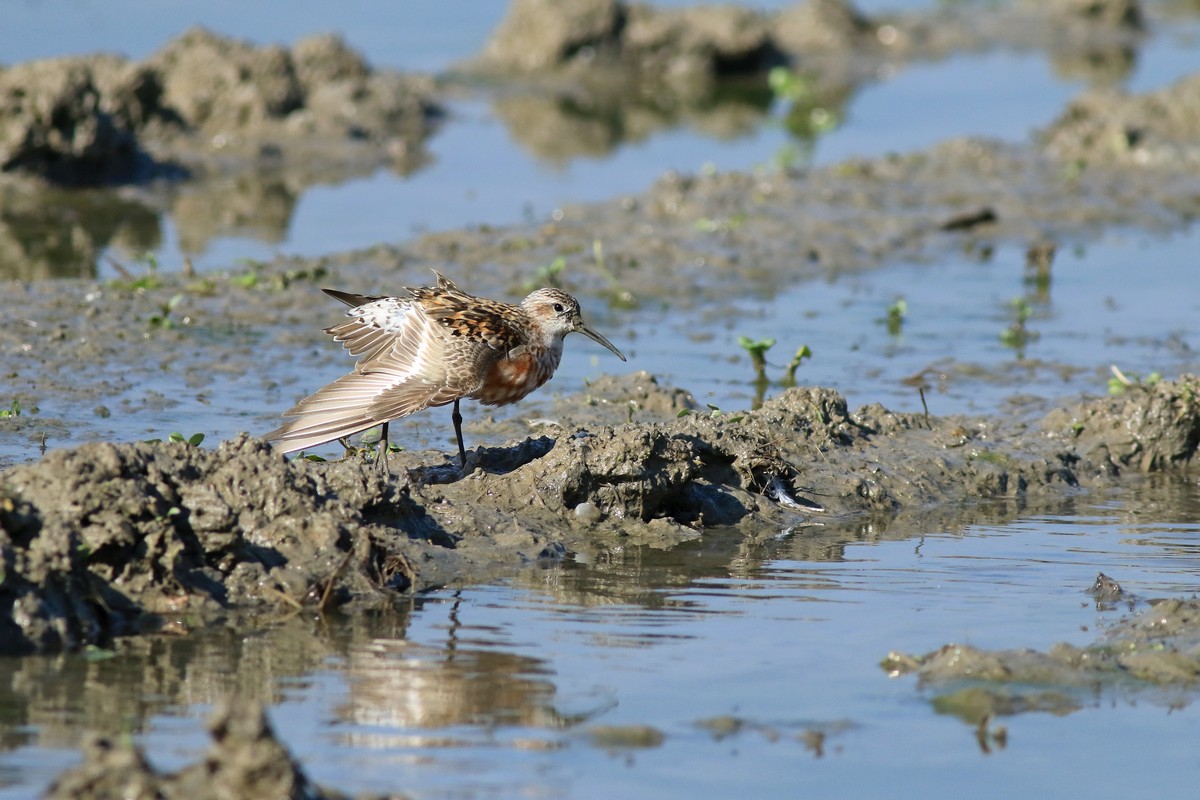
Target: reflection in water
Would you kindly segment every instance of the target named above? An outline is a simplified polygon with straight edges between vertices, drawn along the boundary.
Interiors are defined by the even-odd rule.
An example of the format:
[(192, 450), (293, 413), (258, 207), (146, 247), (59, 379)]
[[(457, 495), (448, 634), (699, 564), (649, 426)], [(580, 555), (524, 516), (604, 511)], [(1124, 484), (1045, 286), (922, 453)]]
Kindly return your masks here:
[[(505, 584), (430, 594), (409, 609), (323, 618), (243, 619), (237, 630), (222, 627), (118, 641), (115, 652), (0, 660), (0, 748), (0, 779), (25, 788), (43, 785), (62, 767), (39, 756), (54, 748), (77, 749), (83, 732), (134, 733), (153, 759), (166, 746), (175, 759), (195, 760), (208, 744), (202, 736), (179, 741), (182, 726), (199, 730), (211, 704), (235, 691), (272, 706), (277, 732), (315, 778), (347, 791), (401, 791), (440, 798), (472, 788), (507, 797), (570, 788), (582, 796), (677, 790), (691, 779), (713, 796), (733, 796), (738, 786), (777, 797), (803, 777), (827, 795), (839, 787), (861, 797), (883, 788), (873, 770), (901, 759), (909, 770), (936, 772), (954, 786), (977, 777), (979, 748), (985, 744), (1001, 779), (1071, 762), (1082, 752), (1101, 756), (1126, 744), (1105, 731), (1151, 715), (1155, 731), (1188, 723), (1166, 715), (1167, 702), (1131, 682), (1119, 691), (1065, 685), (941, 691), (887, 678), (877, 664), (894, 647), (922, 651), (965, 639), (981, 648), (1087, 646), (1126, 609), (1097, 609), (1086, 590), (1099, 570), (1119, 580), (1134, 596), (1192, 592), (1200, 494), (1193, 483), (1160, 477), (1112, 498), (1079, 497), (1044, 506), (1010, 502), (877, 519), (822, 520), (823, 525), (757, 531), (713, 530), (670, 550), (613, 543), (552, 567), (530, 567)], [(1186, 713), (1190, 708), (1178, 691), (1167, 700)], [(827, 774), (809, 771), (815, 758), (825, 758)], [(1048, 718), (1068, 727), (1040, 733)]]
[[(71, 190), (14, 184), (0, 189), (0, 280), (29, 280), (97, 277), (97, 261), (109, 248), (118, 252), (117, 259), (124, 262), (141, 260), (163, 246), (163, 218), (169, 215), (178, 232), (182, 256), (201, 256), (218, 240), (236, 237), (275, 245), (286, 241), (297, 204), (304, 192), (316, 186), (335, 186), (371, 175), (383, 167), (402, 179), (428, 165), (430, 157), (424, 147), (415, 145), (389, 153), (367, 152), (348, 146), (326, 148), (322, 160), (303, 161), (206, 176), (198, 172), (186, 183), (145, 186), (135, 197), (126, 190), (93, 189)], [(166, 269), (177, 269), (181, 264), (163, 264)]]
[(752, 134), (769, 115), (772, 95), (760, 78), (753, 82), (713, 84), (705, 80), (691, 90), (646, 93), (645, 87), (615, 81), (611, 84), (600, 83), (570, 94), (543, 93), (502, 96), (494, 102), (495, 113), (508, 129), (509, 136), (538, 158), (561, 165), (574, 158), (604, 156), (624, 144), (645, 141), (658, 132), (680, 127), (687, 127), (717, 139), (728, 140)]
[(291, 185), (284, 175), (267, 172), (243, 172), (227, 178), (204, 181), (179, 191), (171, 202), (170, 213), (179, 232), (181, 250), (190, 255), (202, 255), (214, 240), (225, 237), (249, 238), (267, 243), (282, 243), (285, 239), (301, 188)]
[(131, 252), (143, 253), (161, 246), (162, 236), (157, 213), (141, 203), (126, 199), (114, 192), (101, 190), (40, 189), (9, 185), (0, 196), (0, 280), (28, 281), (46, 279), (95, 277), (98, 256), (106, 247), (119, 246)]

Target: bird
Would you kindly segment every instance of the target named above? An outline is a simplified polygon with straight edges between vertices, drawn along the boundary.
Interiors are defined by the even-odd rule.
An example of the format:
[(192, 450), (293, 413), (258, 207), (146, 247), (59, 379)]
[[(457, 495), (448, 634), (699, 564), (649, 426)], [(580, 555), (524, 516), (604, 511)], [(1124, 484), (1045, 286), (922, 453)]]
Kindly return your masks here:
[(451, 404), (461, 469), (467, 462), (461, 426), (460, 401), (467, 398), (498, 407), (516, 402), (548, 382), (560, 364), (565, 335), (577, 331), (607, 348), (623, 362), (627, 359), (609, 340), (584, 323), (578, 300), (558, 288), (538, 288), (517, 304), (473, 296), (459, 289), (450, 279), (433, 269), (437, 284), (431, 287), (405, 287), (402, 296), (367, 296), (325, 288), (323, 292), (350, 307), (343, 322), (323, 329), (358, 359), (352, 371), (316, 391), (282, 414), (287, 421), (264, 437), (288, 453), (317, 446), (382, 425), (378, 463), (387, 470), (388, 424), (422, 410)]

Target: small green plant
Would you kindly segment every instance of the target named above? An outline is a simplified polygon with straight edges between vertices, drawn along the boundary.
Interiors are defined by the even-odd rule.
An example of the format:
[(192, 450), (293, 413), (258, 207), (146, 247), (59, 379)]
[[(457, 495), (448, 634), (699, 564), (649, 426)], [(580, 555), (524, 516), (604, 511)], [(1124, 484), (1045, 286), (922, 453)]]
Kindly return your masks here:
[(232, 276), (228, 279), (229, 284), (238, 288), (251, 289), (255, 288), (258, 284), (260, 278), (257, 269), (251, 268), (250, 270), (240, 275)]
[(1027, 326), (1027, 322), (1032, 314), (1032, 308), (1027, 300), (1022, 297), (1010, 301), (1010, 305), (1014, 318), (1013, 323), (1000, 333), (1000, 340), (1004, 345), (1017, 351), (1019, 356), (1027, 344), (1038, 339), (1040, 335), (1037, 331), (1030, 330)]
[(148, 327), (152, 328), (169, 329), (175, 327), (175, 323), (171, 317), (172, 313), (179, 305), (182, 301), (184, 296), (181, 294), (177, 294), (161, 305), (159, 313), (151, 316), (148, 321)]
[(776, 66), (768, 72), (768, 85), (776, 98), (782, 100), (792, 100), (801, 99), (811, 94), (811, 89), (807, 80), (800, 74), (784, 66)]
[[(712, 418), (719, 418), (724, 416), (724, 413), (717, 405), (710, 403), (705, 404), (709, 410), (709, 416)], [(684, 408), (679, 411), (675, 417), (682, 418), (697, 413), (692, 409)], [(744, 415), (733, 415), (725, 418), (733, 424), (744, 420)]]
[(768, 72), (768, 84), (777, 102), (787, 105), (783, 120), (784, 128), (794, 137), (803, 142), (811, 142), (821, 135), (838, 127), (841, 121), (836, 112), (830, 108), (821, 96), (812, 80), (803, 74), (778, 65)]
[(566, 259), (560, 255), (549, 264), (538, 267), (533, 276), (523, 284), (525, 291), (532, 291), (538, 288), (547, 286), (554, 287), (559, 287), (559, 277), (566, 267)]
[(802, 345), (796, 352), (786, 368), (784, 377), (780, 383), (785, 387), (791, 387), (796, 385), (796, 380), (795, 375), (804, 358), (812, 358), (812, 350), (806, 345)]
[(1151, 373), (1144, 378), (1136, 373), (1125, 373), (1115, 365), (1111, 365), (1110, 370), (1112, 374), (1108, 381), (1107, 388), (1109, 394), (1114, 396), (1123, 394), (1130, 389), (1136, 387), (1147, 388), (1163, 381), (1162, 375), (1156, 371)]
[(886, 316), (883, 320), (890, 336), (898, 336), (901, 332), (907, 313), (907, 304), (905, 299), (899, 298), (892, 305), (888, 307)]
[(633, 309), (637, 307), (638, 301), (631, 291), (624, 287), (616, 276), (608, 267), (606, 263), (602, 241), (597, 237), (593, 242), (593, 257), (597, 271), (607, 279), (609, 285), (606, 293), (610, 307), (625, 309)]
[(146, 272), (140, 275), (136, 275), (115, 259), (109, 258), (108, 262), (119, 274), (121, 278), (110, 283), (113, 287), (131, 291), (156, 289), (162, 286), (163, 282), (159, 276), (157, 256), (150, 251), (134, 259), (135, 263), (145, 264)]
[[(185, 443), (196, 448), (205, 440), (205, 434), (200, 432), (192, 434), (190, 437), (185, 437), (181, 432), (171, 432), (166, 440), (173, 443)], [(164, 441), (160, 438), (155, 438), (142, 441), (147, 444), (158, 444)]]
[(733, 231), (741, 227), (746, 222), (746, 214), (738, 213), (726, 218), (711, 218), (705, 217), (698, 219), (694, 225), (695, 231), (703, 233), (715, 233)]
[(19, 400), (13, 399), (8, 408), (0, 409), (0, 419), (9, 418), (13, 418), (21, 416), (22, 410)]
[(738, 340), (740, 346), (746, 351), (749, 356), (756, 375), (756, 381), (763, 383), (767, 382), (765, 369), (767, 351), (776, 344), (776, 339), (769, 337), (757, 340), (741, 335)]

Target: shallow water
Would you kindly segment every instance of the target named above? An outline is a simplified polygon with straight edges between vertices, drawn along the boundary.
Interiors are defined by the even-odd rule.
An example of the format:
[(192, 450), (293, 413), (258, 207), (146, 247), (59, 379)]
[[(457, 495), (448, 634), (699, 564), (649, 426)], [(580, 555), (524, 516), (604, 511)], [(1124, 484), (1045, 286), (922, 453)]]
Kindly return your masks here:
[(992, 721), (1008, 727), (1008, 745), (981, 752), (972, 725), (933, 709), (937, 690), (887, 676), (877, 663), (892, 649), (919, 654), (953, 641), (992, 649), (1093, 643), (1127, 608), (1100, 609), (1084, 590), (1101, 570), (1142, 598), (1196, 592), (1200, 494), (1195, 484), (1164, 481), (1112, 496), (1068, 499), (1051, 512), (1022, 512), (999, 505), (969, 510), (973, 523), (941, 515), (903, 530), (880, 530), (860, 521), (764, 532), (758, 542), (715, 530), (667, 553), (637, 546), (525, 571), (502, 584), (433, 593), (396, 614), (262, 621), (257, 630), (239, 636), (223, 631), (122, 641), (111, 658), (76, 656), (0, 660), (1, 733), (0, 798), (28, 797), (70, 763), (82, 731), (131, 732), (159, 768), (176, 769), (205, 750), (202, 722), (214, 702), (236, 685), (267, 702), (279, 735), (316, 780), (348, 791), (398, 791), (417, 798), (784, 795), (865, 796), (919, 788), (930, 797), (980, 796), (1141, 796), (1150, 785), (1163, 795), (1195, 786), (1194, 746), (1200, 721), (1187, 693), (1134, 686), (1071, 694), (1080, 710), (1060, 715), (1029, 713)]
[[(120, 642), (115, 652), (0, 660), (0, 798), (30, 797), (77, 760), (83, 731), (130, 732), (160, 768), (178, 768), (208, 747), (201, 725), (212, 704), (236, 685), (266, 701), (281, 737), (317, 780), (348, 791), (401, 791), (420, 798), (796, 795), (858, 796), (918, 789), (938, 797), (978, 797), (1178, 794), (1195, 789), (1198, 718), (1189, 694), (1128, 688), (1077, 698), (1084, 708), (1069, 715), (1027, 714), (1008, 719), (1008, 747), (981, 753), (973, 726), (933, 710), (935, 691), (886, 676), (877, 663), (891, 649), (920, 653), (954, 640), (984, 647), (1048, 647), (1058, 640), (1087, 645), (1126, 609), (1098, 609), (1083, 591), (1102, 570), (1142, 597), (1197, 592), (1200, 496), (1195, 486), (1145, 486), (1121, 493), (1068, 499), (1050, 512), (992, 508), (947, 511), (880, 530), (861, 522), (762, 531), (759, 542), (714, 530), (670, 552), (635, 547), (522, 571), (502, 584), (431, 594), (396, 614), (261, 620), (250, 633), (218, 629)], [(715, 317), (679, 307), (613, 312), (585, 296), (588, 319), (630, 355), (632, 363), (726, 411), (750, 406), (756, 393), (738, 335), (777, 337), (768, 372), (774, 380), (800, 343), (816, 353), (798, 372), (801, 383), (835, 385), (851, 401), (918, 410), (921, 401), (902, 379), (927, 369), (932, 414), (1026, 409), (1025, 395), (1059, 400), (1104, 393), (1111, 363), (1130, 373), (1195, 371), (1200, 297), (1195, 291), (1195, 233), (1158, 238), (1116, 232), (1082, 250), (1061, 247), (1047, 291), (1024, 280), (1024, 252), (1002, 247), (986, 262), (964, 257), (782, 287)], [(789, 138), (771, 118), (738, 138), (715, 139), (687, 126), (666, 130), (598, 157), (551, 164), (514, 143), (486, 99), (467, 98), (431, 143), (435, 163), (407, 179), (386, 173), (304, 193), (276, 242), (225, 231), (197, 260), (198, 267), (229, 268), (237, 258), (319, 253), (406, 237), (414, 230), (542, 217), (557, 205), (641, 190), (665, 169), (748, 168), (776, 159)], [(927, 146), (948, 136), (981, 133), (1016, 140), (1048, 121), (1083, 84), (1030, 54), (984, 54), (910, 68), (856, 95), (841, 127), (816, 144), (816, 163)], [(72, 420), (71, 436), (123, 441), (204, 430), (211, 442), (275, 426), (277, 412), (348, 366), (339, 351), (295, 354), (257, 334), (229, 344), (262, 349), (283, 389), (223, 372), (202, 387), (185, 389), (185, 365), (96, 365), (87, 380), (125, 381), (108, 418), (49, 399), (39, 413)], [(58, 2), (19, 2), (16, 31), (49, 33), (0, 38), (5, 60), (28, 58), (10, 38), (74, 53), (110, 46), (141, 57), (199, 18), (148, 14), (146, 0), (101, 4), (78, 0), (65, 23)], [(402, 20), (381, 24), (382, 4), (358, 4), (337, 26), (377, 64), (434, 71), (475, 51), (493, 25), (481, 10), (465, 27), (422, 19), (451, 4), (409, 4)], [(308, 2), (284, 18), (247, 3), (212, 3), (209, 23), (222, 32), (287, 41), (335, 26)], [(552, 395), (577, 392), (589, 378), (622, 368), (598, 347), (573, 337), (553, 384), (512, 411), (523, 418), (545, 415)], [(1195, 67), (1194, 24), (1182, 23), (1179, 34), (1152, 40), (1124, 84), (1142, 92)], [(406, 446), (450, 446), (448, 413), (435, 412), (394, 427)], [(1001, 341), (1017, 297), (1029, 304), (1031, 338), (1021, 351)], [(164, 219), (163, 266), (182, 260), (178, 232)], [(0, 451), (0, 463), (36, 458), (36, 447), (24, 440)], [(903, 297), (909, 311), (897, 334), (882, 323), (889, 305)]]
[[(608, 151), (566, 158), (528, 151), (483, 94), (449, 103), (449, 118), (428, 143), (433, 162), (407, 177), (386, 170), (302, 192), (289, 214), (274, 208), (260, 220), (239, 219), (235, 225), (186, 235), (171, 216), (159, 217), (157, 237), (139, 237), (139, 242), (158, 240), (148, 251), (111, 245), (94, 266), (101, 278), (115, 277), (109, 256), (125, 264), (150, 255), (166, 269), (178, 269), (187, 255), (199, 269), (223, 269), (240, 259), (271, 259), (275, 254), (318, 255), (379, 242), (406, 239), (414, 233), (480, 223), (500, 225), (528, 218), (544, 219), (562, 205), (638, 192), (669, 168), (692, 174), (711, 164), (722, 170), (746, 170), (800, 153), (817, 165), (924, 148), (953, 136), (990, 136), (1019, 142), (1058, 115), (1064, 103), (1093, 81), (1145, 92), (1168, 84), (1196, 69), (1200, 24), (1184, 18), (1150, 39), (1134, 56), (1127, 73), (1116, 77), (1056, 64), (1040, 53), (1001, 51), (959, 55), (934, 63), (919, 63), (887, 71), (846, 100), (838, 127), (817, 139), (809, 153), (784, 131), (781, 109), (768, 110), (732, 135), (725, 126), (674, 124), (637, 136), (635, 141), (616, 139)], [(27, 0), (9, 8), (0, 36), (0, 57), (6, 62), (107, 50), (142, 59), (193, 24), (202, 24), (219, 32), (260, 43), (290, 43), (311, 34), (338, 30), (376, 66), (439, 73), (476, 54), (503, 15), (504, 4), (477, 0), (450, 4), (424, 0), (400, 5), (372, 0), (341, 9), (313, 0), (292, 4), (285, 16), (272, 6), (227, 1), (186, 8), (149, 0), (77, 1), (66, 14), (59, 3)], [(920, 8), (930, 3), (877, 1), (859, 5), (869, 13)], [(788, 5), (782, 0), (746, 4), (770, 10)]]
[[(806, 344), (814, 353), (796, 371), (799, 384), (832, 386), (844, 394), (852, 408), (875, 401), (897, 411), (920, 411), (923, 403), (910, 378), (923, 375), (930, 414), (1019, 412), (1037, 416), (1051, 406), (1106, 394), (1113, 364), (1128, 376), (1148, 377), (1155, 372), (1169, 378), (1200, 370), (1200, 294), (1193, 292), (1198, 231), (1167, 236), (1114, 232), (1082, 248), (1060, 247), (1047, 284), (1027, 281), (1023, 249), (1003, 246), (985, 261), (964, 256), (930, 264), (910, 264), (776, 287), (770, 296), (741, 298), (716, 314), (709, 308), (645, 304), (631, 312), (606, 309), (597, 298), (582, 296), (586, 318), (630, 357), (626, 365), (583, 337), (569, 337), (562, 365), (548, 386), (514, 406), (489, 410), (470, 402), (464, 406), (465, 432), (474, 444), (499, 445), (514, 434), (479, 423), (487, 419), (536, 419), (554, 416), (553, 398), (586, 390), (587, 382), (607, 373), (646, 369), (664, 385), (681, 386), (723, 412), (743, 410), (782, 390), (779, 383), (795, 350)], [(130, 349), (127, 363), (82, 364), (73, 380), (112, 389), (79, 396), (42, 396), (37, 418), (68, 420), (66, 430), (51, 429), (51, 448), (93, 440), (130, 441), (202, 432), (214, 443), (244, 431), (260, 434), (276, 426), (279, 413), (301, 396), (344, 373), (351, 364), (341, 350), (316, 332), (338, 319), (339, 307), (330, 302), (324, 316), (314, 314), (312, 348), (303, 348), (265, 323), (252, 331), (213, 332), (230, 352), (254, 351), (256, 357), (214, 366), (212, 344), (195, 332), (203, 348), (186, 348), (162, 363), (148, 363)], [(393, 424), (393, 439), (408, 449), (452, 447), (448, 412), (436, 409)], [(0, 464), (38, 460), (41, 449), (26, 433), (0, 436)], [(778, 340), (767, 354), (769, 385), (760, 388), (739, 338)], [(1018, 317), (1014, 301), (1029, 309), (1024, 344), (1003, 338)], [(887, 325), (888, 308), (902, 298), (908, 306), (902, 324), (892, 331)], [(12, 371), (27, 370), (22, 353), (9, 354)], [(103, 401), (112, 416), (98, 417), (93, 409)], [(342, 451), (335, 445), (317, 451), (332, 455)]]

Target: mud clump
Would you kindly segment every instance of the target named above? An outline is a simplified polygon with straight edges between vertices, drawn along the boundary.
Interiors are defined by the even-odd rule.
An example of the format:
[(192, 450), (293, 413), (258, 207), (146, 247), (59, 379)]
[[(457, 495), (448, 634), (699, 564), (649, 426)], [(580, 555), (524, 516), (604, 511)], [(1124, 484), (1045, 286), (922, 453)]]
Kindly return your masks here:
[(1200, 105), (1200, 75), (1190, 75), (1170, 86), (1140, 95), (1132, 95), (1112, 89), (1094, 89), (1074, 100), (1053, 124), (1038, 136), (1047, 151), (1057, 157), (1079, 159), (1089, 163), (1195, 171), (1200, 165), (1200, 148), (1194, 136), (1197, 110)]
[(275, 735), (258, 703), (229, 699), (218, 708), (208, 725), (213, 744), (203, 760), (172, 773), (159, 772), (150, 765), (141, 750), (130, 744), (97, 737), (84, 746), (84, 764), (62, 774), (50, 787), (45, 796), (50, 800), (92, 800), (96, 798), (160, 798), (164, 800), (201, 800), (221, 798), (337, 800), (347, 795), (320, 787), (311, 782)]
[(69, 185), (105, 183), (133, 179), (144, 159), (133, 124), (141, 115), (138, 108), (144, 99), (154, 100), (159, 90), (150, 77), (140, 73), (116, 74), (111, 58), (101, 56), (90, 65), (78, 59), (56, 59), (32, 62), (0, 71), (0, 171), (35, 173), (54, 183)]
[(1113, 625), (1097, 643), (1082, 648), (1061, 642), (1046, 652), (1031, 650), (984, 650), (966, 645), (950, 644), (922, 656), (890, 652), (880, 665), (892, 676), (914, 674), (922, 685), (947, 688), (931, 699), (938, 712), (952, 714), (973, 725), (985, 724), (990, 718), (1034, 711), (1066, 714), (1084, 707), (1100, 688), (1113, 691), (1135, 688), (1139, 683), (1168, 687), (1193, 687), (1200, 682), (1200, 601), (1193, 599), (1152, 600), (1150, 607)]
[(1064, 52), (1088, 51), (1099, 61), (1103, 50), (1131, 45), (1145, 26), (1144, 13), (1136, 1), (1081, 2), (1077, 0), (1018, 4), (989, 10), (973, 9), (968, 16), (949, 9), (921, 13), (866, 15), (844, 0), (808, 0), (774, 13), (717, 5), (664, 10), (646, 4), (604, 0), (565, 4), (544, 0), (516, 0), (476, 60), (463, 66), (468, 72), (494, 70), (513, 75), (546, 77), (561, 72), (591, 82), (596, 71), (629, 71), (653, 83), (680, 86), (694, 81), (750, 74), (785, 65), (802, 70), (821, 85), (869, 74), (870, 68), (849, 63), (855, 60), (877, 63), (886, 59), (935, 59), (958, 50), (975, 50), (1014, 44), (1030, 45), (1030, 30), (1049, 28), (1038, 45)]
[(289, 465), (262, 443), (242, 437), (209, 452), (183, 444), (92, 445), (50, 453), (38, 467), (6, 472), (0, 508), (0, 554), (6, 579), (0, 589), (2, 652), (17, 653), (75, 649), (151, 626), (163, 615), (213, 612), (240, 606), (342, 602), (350, 592), (360, 600), (380, 591), (406, 589), (410, 575), (401, 556), (373, 553), (370, 535), (357, 535), (362, 520), (355, 508), (339, 502), (323, 478), (306, 470), (303, 464)]
[[(229, 162), (252, 165), (264, 159), (277, 161), (300, 155), (321, 160), (321, 146), (331, 142), (356, 143), (360, 149), (380, 148), (402, 158), (416, 151), (438, 113), (429, 79), (373, 69), (338, 37), (326, 35), (302, 40), (290, 49), (278, 46), (259, 47), (194, 27), (140, 63), (107, 54), (35, 61), (0, 71), (0, 172), (38, 177), (50, 183), (71, 186), (123, 183), (199, 170), (227, 169)], [(219, 153), (223, 166), (212, 159)]]
[[(835, 518), (884, 514), (972, 499), (1018, 499), (1086, 486), (1109, 486), (1127, 473), (1182, 468), (1192, 461), (1200, 434), (1196, 378), (1186, 378), (1048, 416), (1042, 427), (896, 414), (874, 405), (850, 413), (843, 398), (830, 389), (793, 388), (745, 415), (686, 412), (655, 421), (628, 422), (625, 403), (591, 406), (591, 415), (607, 408), (609, 422), (580, 425), (565, 414), (553, 434), (471, 453), (471, 471), (462, 474), (443, 453), (393, 453), (387, 477), (359, 457), (331, 463), (289, 460), (245, 435), (207, 451), (181, 443), (98, 444), (54, 452), (35, 465), (12, 468), (0, 476), (0, 623), (4, 653), (45, 652), (105, 642), (113, 636), (146, 630), (184, 612), (206, 618), (237, 608), (297, 609), (388, 604), (407, 592), (492, 578), (522, 564), (631, 541), (668, 547), (690, 539), (707, 525), (785, 526), (821, 513)], [(624, 379), (627, 395), (671, 408), (686, 395), (660, 388), (643, 374)], [(609, 399), (620, 394), (617, 379), (600, 387)], [(1124, 441), (1134, 424), (1137, 448)]]
[(566, 5), (547, 0), (519, 0), (510, 5), (508, 13), (485, 46), (480, 62), (518, 73), (534, 73), (592, 61), (613, 64), (623, 61), (644, 73), (680, 78), (762, 70), (780, 61), (780, 56), (770, 38), (766, 16), (730, 6), (663, 11), (637, 4), (628, 4), (610, 0), (594, 0)]

